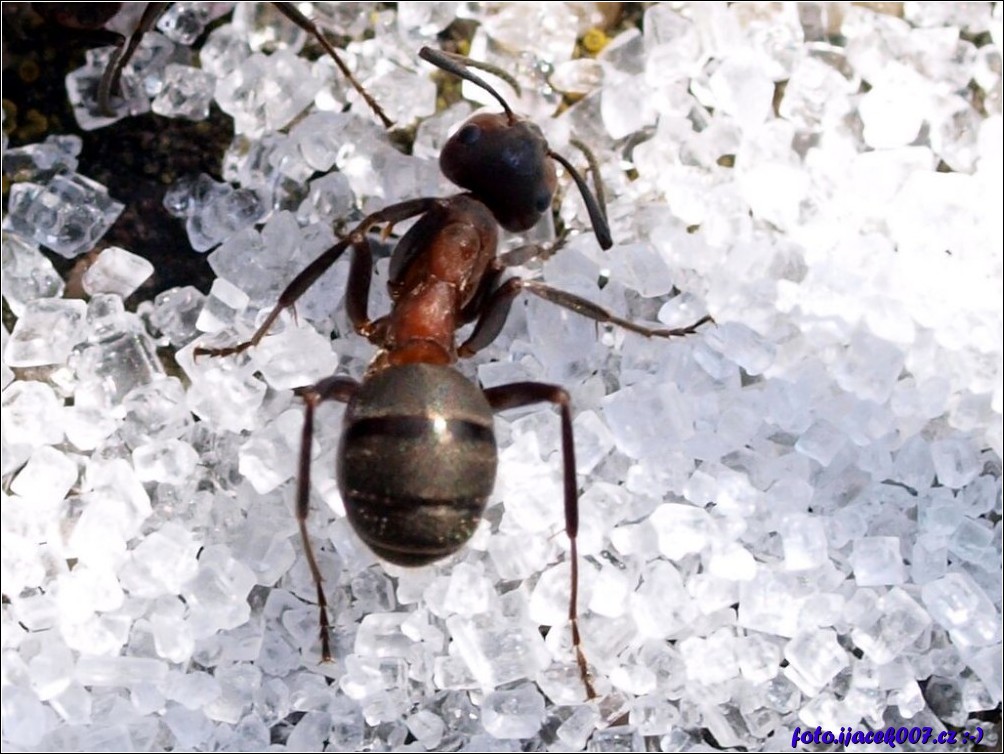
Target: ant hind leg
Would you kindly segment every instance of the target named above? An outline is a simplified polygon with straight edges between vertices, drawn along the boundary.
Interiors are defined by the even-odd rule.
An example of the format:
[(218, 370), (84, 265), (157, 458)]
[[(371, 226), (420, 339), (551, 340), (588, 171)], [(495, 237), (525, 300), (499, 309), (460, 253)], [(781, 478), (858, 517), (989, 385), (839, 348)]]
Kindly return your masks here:
[(314, 385), (296, 391), (305, 401), (305, 412), (302, 430), (296, 496), (295, 513), (309, 569), (316, 586), (319, 614), (322, 660), (326, 662), (332, 659), (329, 636), (330, 630), (326, 597), (323, 589), (321, 572), (309, 538), (306, 524), (309, 511), (310, 467), (315, 408), (320, 404), (329, 400), (348, 403), (358, 390), (359, 384), (352, 378), (336, 376), (324, 379)]

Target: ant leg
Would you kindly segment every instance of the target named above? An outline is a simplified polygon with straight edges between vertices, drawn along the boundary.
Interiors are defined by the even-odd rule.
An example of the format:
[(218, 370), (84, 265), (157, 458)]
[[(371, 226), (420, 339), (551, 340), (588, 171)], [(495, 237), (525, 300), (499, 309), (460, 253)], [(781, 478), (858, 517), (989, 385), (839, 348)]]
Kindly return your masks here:
[(478, 319), (491, 295), (498, 285), (498, 281), (504, 269), (504, 265), (498, 264), (497, 261), (487, 268), (477, 289), (467, 304), (460, 311), (459, 324), (465, 325)]
[(496, 290), (485, 304), (484, 309), (471, 335), (458, 349), (458, 354), (465, 359), (489, 345), (501, 332), (514, 299), (522, 290), (601, 323), (613, 324), (646, 337), (679, 337), (695, 334), (698, 327), (713, 320), (708, 314), (691, 325), (681, 328), (649, 328), (619, 317), (583, 298), (536, 281), (512, 277)]
[(353, 245), (353, 255), (347, 285), (347, 290), (345, 296), (347, 315), (357, 333), (368, 338), (373, 331), (373, 325), (368, 316), (368, 300), (372, 278), (373, 266), (372, 252), (368, 239), (363, 238), (361, 242)]
[(287, 18), (316, 39), (333, 60), (343, 75), (360, 95), (374, 113), (381, 121), (384, 127), (388, 129), (392, 128), (394, 124), (375, 100), (355, 77), (335, 49), (324, 37), (319, 27), (299, 11), (294, 3), (288, 2), (274, 2), (273, 5)]
[(120, 46), (113, 54), (99, 84), (97, 96), (99, 111), (107, 117), (115, 117), (110, 102), (111, 95), (118, 88), (122, 73), (127, 63), (131, 60), (144, 36), (154, 25), (156, 21), (170, 3), (166, 2), (150, 2), (145, 9), (136, 28), (130, 36), (124, 46)]
[(597, 697), (589, 675), (587, 660), (582, 648), (578, 624), (578, 559), (577, 544), (578, 522), (578, 494), (574, 444), (569, 395), (562, 387), (532, 382), (521, 382), (486, 389), (482, 392), (493, 410), (497, 411), (544, 402), (549, 402), (559, 407), (561, 418), (561, 426), (565, 524), (565, 530), (570, 542), (571, 584), (568, 615), (571, 627), (573, 645), (581, 677), (589, 699)]
[(566, 228), (555, 240), (546, 243), (530, 244), (521, 246), (499, 255), (497, 259), (503, 267), (509, 267), (522, 266), (535, 259), (546, 261), (565, 245), (569, 236), (569, 232)]
[[(349, 235), (324, 252), (299, 273), (281, 294), (276, 305), (248, 341), (226, 348), (211, 348), (196, 347), (193, 356), (226, 356), (240, 353), (257, 344), (262, 340), (283, 310), (293, 305), (342, 255), (350, 245), (357, 246), (365, 241), (365, 235), (373, 226), (385, 223), (395, 223), (429, 211), (435, 207), (438, 200), (429, 198), (404, 201), (385, 208), (364, 218)], [(365, 289), (368, 295), (368, 284)]]
[(695, 334), (698, 327), (714, 321), (710, 315), (706, 315), (690, 325), (682, 328), (649, 328), (619, 317), (592, 302), (575, 295), (533, 280), (520, 280), (520, 288), (541, 298), (601, 323), (615, 324), (629, 331), (648, 337), (660, 337), (664, 338), (679, 337)]
[(317, 592), (317, 602), (320, 614), (320, 635), (323, 661), (327, 662), (332, 660), (329, 637), (330, 627), (327, 611), (327, 603), (322, 584), (322, 576), (309, 538), (306, 524), (309, 511), (310, 465), (313, 436), (314, 414), (316, 407), (324, 401), (331, 400), (347, 403), (355, 394), (359, 386), (357, 382), (348, 377), (329, 377), (314, 385), (297, 391), (305, 400), (305, 413), (301, 439), (295, 512), (308, 565), (315, 583)]

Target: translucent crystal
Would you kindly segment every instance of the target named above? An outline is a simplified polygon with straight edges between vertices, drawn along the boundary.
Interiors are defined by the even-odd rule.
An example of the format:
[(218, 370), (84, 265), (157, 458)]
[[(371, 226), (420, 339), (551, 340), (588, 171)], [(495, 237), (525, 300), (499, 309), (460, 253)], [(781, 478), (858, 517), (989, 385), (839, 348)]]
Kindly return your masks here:
[(961, 488), (973, 480), (980, 471), (982, 466), (979, 456), (972, 444), (961, 438), (934, 441), (930, 446), (931, 457), (939, 480), (945, 486), (956, 488)]
[[(280, 50), (269, 57), (256, 52), (240, 63), (237, 68), (222, 77), (216, 86), (216, 98), (221, 109), (234, 117), (235, 131), (252, 137), (276, 130), (286, 125), (308, 105), (320, 87), (320, 82), (314, 77), (310, 65), (287, 50)], [(272, 91), (284, 91), (283, 98), (271, 96)]]
[(4, 389), (14, 380), (15, 376), (13, 371), (2, 358), (3, 354), (6, 352), (6, 348), (9, 340), (9, 333), (5, 326), (0, 326), (0, 392)]
[(182, 347), (199, 335), (196, 325), (199, 316), (206, 299), (205, 295), (193, 287), (186, 286), (163, 291), (156, 296), (150, 318), (151, 324), (165, 336), (176, 347)]
[(536, 627), (529, 624), (511, 624), (488, 615), (471, 617), (453, 616), (447, 620), (447, 626), (461, 656), (476, 679), (486, 687), (496, 687), (508, 682), (533, 677), (536, 672), (546, 666), (549, 660), (547, 651)]
[(720, 683), (736, 676), (739, 672), (735, 656), (735, 641), (728, 631), (719, 631), (707, 638), (689, 637), (680, 642), (680, 652), (689, 676), (700, 674), (709, 683)]
[(77, 480), (79, 473), (76, 463), (61, 452), (47, 446), (41, 446), (35, 450), (28, 462), (17, 475), (11, 485), (11, 491), (29, 500), (32, 505), (42, 506), (61, 501)]
[(226, 184), (215, 184), (211, 189), (198, 197), (189, 210), (186, 228), (193, 250), (201, 252), (208, 251), (237, 232), (253, 224), (266, 213), (256, 193), (247, 189), (234, 189)]
[(166, 440), (181, 436), (193, 423), (185, 402), (185, 391), (176, 377), (165, 377), (133, 388), (123, 399), (122, 406), (125, 412), (125, 420), (122, 431), (127, 444), (131, 447), (136, 447), (152, 441)]
[(232, 25), (224, 25), (215, 29), (210, 33), (202, 47), (199, 57), (202, 69), (218, 78), (223, 76), (236, 68), (240, 62), (250, 55), (250, 49), (246, 40)]
[(792, 515), (785, 519), (782, 531), (785, 559), (785, 567), (789, 570), (799, 570), (815, 568), (827, 562), (827, 543), (824, 522), (818, 518), (808, 515)]
[(482, 707), (483, 720), (486, 731), (496, 738), (505, 739), (528, 738), (536, 734), (539, 729), (544, 716), (544, 699), (532, 685), (523, 685), (511, 690), (493, 692), (485, 697)]
[(254, 360), (268, 384), (275, 389), (283, 390), (310, 385), (334, 373), (338, 363), (338, 356), (331, 351), (329, 339), (319, 333), (311, 327), (299, 327), (286, 330), (281, 338), (266, 338), (254, 352)]
[(587, 746), (587, 751), (594, 752), (629, 752), (638, 751), (644, 748), (643, 737), (634, 726), (622, 725), (596, 731), (592, 736)]
[(178, 524), (167, 523), (159, 530), (148, 535), (130, 554), (129, 561), (122, 571), (122, 582), (132, 593), (146, 597), (156, 597), (163, 594), (174, 595), (180, 593), (182, 586), (195, 576), (198, 569), (197, 554), (201, 545), (190, 533)]
[(178, 117), (194, 121), (204, 120), (208, 117), (213, 95), (213, 87), (215, 80), (213, 75), (197, 68), (170, 63), (165, 69), (162, 88), (150, 105), (153, 112), (166, 117)]
[(817, 130), (841, 117), (851, 109), (852, 85), (832, 63), (815, 57), (806, 57), (798, 62), (785, 88), (784, 95), (779, 106), (779, 115), (805, 129)]
[(198, 461), (197, 453), (189, 444), (172, 439), (138, 447), (133, 452), (133, 464), (138, 477), (143, 481), (155, 481), (178, 485), (188, 479), (194, 470)]
[(435, 749), (442, 739), (445, 727), (444, 721), (431, 711), (422, 709), (407, 718), (406, 723), (411, 734), (428, 750)]
[(4, 737), (16, 745), (28, 747), (38, 745), (49, 730), (56, 727), (57, 721), (53, 712), (42, 704), (35, 693), (26, 688), (12, 688), (4, 695), (3, 710), (5, 723), (4, 730)]
[(460, 4), (456, 2), (435, 2), (431, 3), (419, 2), (403, 2), (398, 7), (398, 23), (404, 28), (415, 31), (424, 36), (433, 36), (447, 27), (454, 19)]
[(763, 69), (752, 61), (746, 61), (736, 58), (731, 58), (722, 62), (708, 80), (709, 88), (715, 99), (713, 105), (735, 118), (742, 128), (749, 129), (763, 122), (770, 112), (774, 89), (773, 83)]
[(935, 620), (950, 631), (954, 642), (963, 648), (987, 646), (999, 642), (1001, 638), (1001, 626), (995, 610), (983, 590), (964, 572), (952, 572), (938, 580), (927, 583), (922, 587), (921, 596), (928, 611)]
[(239, 460), (241, 473), (261, 495), (272, 490), (295, 473), (296, 467), (295, 463), (302, 432), (302, 413), (298, 410), (291, 410), (284, 413), (241, 446)]
[(249, 298), (247, 294), (223, 278), (217, 278), (213, 283), (209, 294), (196, 322), (196, 328), (203, 332), (216, 332), (234, 324), (238, 315), (245, 310), (249, 302)]
[(707, 546), (713, 533), (713, 526), (710, 516), (700, 507), (676, 504), (663, 504), (649, 517), (659, 536), (659, 549), (669, 559), (678, 559), (689, 553), (699, 552)]
[(855, 541), (851, 559), (855, 580), (859, 586), (871, 586), (903, 583), (905, 579), (905, 570), (900, 550), (901, 545), (899, 537), (865, 537)]
[(173, 41), (185, 45), (191, 45), (202, 32), (206, 24), (212, 16), (213, 7), (204, 3), (194, 2), (179, 2), (171, 4), (157, 21), (157, 28)]
[(150, 383), (164, 373), (151, 339), (143, 333), (120, 330), (98, 341), (81, 347), (74, 356), (74, 361), (80, 381), (76, 391), (77, 400), (83, 405), (100, 406), (118, 405), (130, 391), (139, 386)]
[(871, 660), (880, 664), (890, 662), (907, 650), (930, 624), (930, 616), (902, 589), (894, 587), (880, 601), (877, 607), (878, 620), (869, 627), (854, 630), (852, 635), (856, 644), (861, 647)]
[(65, 363), (74, 346), (81, 340), (86, 308), (84, 302), (77, 300), (53, 299), (38, 299), (28, 304), (12, 331), (4, 356), (7, 364), (13, 367), (23, 367)]
[[(49, 385), (41, 382), (23, 381), (16, 381), (3, 391), (2, 396), (4, 423), (4, 439), (16, 438), (17, 443), (30, 447), (58, 444), (63, 438), (63, 402)], [(4, 475), (12, 470), (5, 468)]]
[(839, 672), (849, 664), (846, 651), (838, 644), (835, 632), (829, 629), (823, 629), (802, 633), (795, 637), (785, 646), (784, 655), (789, 663), (784, 674), (807, 694), (815, 696)]
[(347, 178), (342, 173), (331, 173), (310, 182), (310, 192), (297, 209), (296, 218), (299, 223), (306, 224), (317, 222), (332, 223), (346, 216), (354, 204), (354, 198)]
[(198, 610), (193, 609), (191, 623), (193, 633), (198, 638), (210, 636), (218, 630), (239, 626), (246, 622), (250, 611), (247, 601), (247, 595), (255, 583), (254, 575), (248, 567), (233, 559), (224, 546), (216, 545), (204, 549), (199, 557), (197, 574), (183, 587), (183, 595), (188, 605), (199, 606)]
[(23, 314), (25, 306), (34, 299), (47, 298), (61, 298), (65, 286), (52, 264), (38, 249), (36, 245), (27, 243), (18, 235), (4, 233), (2, 244), (2, 295), (14, 314), (19, 317)]
[(48, 184), (20, 183), (11, 187), (8, 212), (3, 222), (3, 228), (33, 239), (38, 243), (67, 258), (72, 258), (90, 250), (111, 226), (124, 209), (124, 205), (110, 198), (105, 187), (79, 174), (58, 174)]
[(118, 89), (109, 95), (109, 113), (100, 106), (98, 94), (105, 71), (111, 63), (115, 48), (106, 47), (88, 51), (85, 66), (73, 71), (66, 77), (67, 93), (77, 121), (82, 129), (88, 131), (109, 125), (125, 117), (139, 115), (149, 111), (149, 99), (143, 85), (131, 67), (123, 72)]
[(136, 657), (115, 657), (83, 656), (77, 661), (75, 677), (77, 681), (85, 686), (102, 687), (130, 686), (138, 684), (162, 681), (166, 678), (168, 671), (168, 664), (158, 660)]
[(30, 181), (36, 183), (48, 182), (56, 173), (74, 173), (78, 164), (77, 157), (81, 151), (82, 141), (78, 136), (66, 135), (49, 135), (43, 143), (16, 148), (4, 149), (2, 163), (3, 172), (12, 182)]
[(670, 450), (694, 434), (694, 418), (693, 409), (675, 385), (668, 383), (659, 385), (641, 384), (622, 389), (606, 397), (603, 402), (604, 412), (619, 449), (636, 459)]
[(827, 421), (817, 421), (800, 437), (795, 445), (796, 449), (824, 465), (829, 465), (847, 441), (846, 436), (836, 427)]
[(115, 293), (126, 299), (154, 273), (154, 267), (150, 262), (119, 247), (109, 247), (101, 252), (94, 263), (85, 271), (82, 280), (85, 291), (91, 295), (98, 293)]

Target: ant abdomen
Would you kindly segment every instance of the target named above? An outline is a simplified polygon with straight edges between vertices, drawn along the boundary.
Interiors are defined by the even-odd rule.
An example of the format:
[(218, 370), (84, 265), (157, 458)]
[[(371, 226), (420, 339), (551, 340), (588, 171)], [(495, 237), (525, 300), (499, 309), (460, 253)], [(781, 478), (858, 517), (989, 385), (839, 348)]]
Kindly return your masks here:
[(338, 456), (338, 481), (350, 523), (374, 553), (386, 561), (403, 566), (419, 566), (435, 562), (462, 548), (475, 532), (495, 483), (498, 455), (493, 429), (493, 412), (480, 389), (453, 368), (427, 364), (411, 364), (384, 368), (364, 381), (348, 406)]

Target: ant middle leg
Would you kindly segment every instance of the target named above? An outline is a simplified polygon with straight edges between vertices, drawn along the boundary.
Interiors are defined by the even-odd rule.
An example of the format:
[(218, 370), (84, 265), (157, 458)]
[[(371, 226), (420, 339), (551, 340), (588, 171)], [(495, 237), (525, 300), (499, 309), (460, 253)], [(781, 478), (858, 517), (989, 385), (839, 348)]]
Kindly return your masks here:
[(461, 357), (470, 357), (493, 342), (503, 328), (513, 301), (520, 292), (524, 291), (600, 323), (610, 323), (646, 337), (681, 337), (694, 334), (701, 325), (715, 321), (707, 314), (691, 325), (680, 328), (657, 328), (647, 327), (617, 316), (600, 306), (578, 296), (534, 280), (518, 278), (510, 278), (498, 288), (486, 302), (473, 332), (457, 351)]
[(570, 544), (570, 558), (571, 580), (568, 616), (578, 668), (589, 699), (595, 698), (596, 694), (589, 675), (588, 664), (582, 646), (578, 623), (578, 556), (577, 545), (578, 523), (578, 492), (573, 433), (569, 395), (563, 388), (548, 384), (532, 382), (521, 382), (484, 389), (483, 394), (494, 412), (539, 403), (550, 402), (560, 409), (565, 528)]
[(322, 660), (326, 662), (332, 659), (329, 636), (330, 626), (327, 611), (327, 602), (322, 583), (322, 576), (309, 537), (306, 524), (309, 511), (310, 469), (315, 409), (321, 403), (331, 400), (348, 403), (358, 390), (359, 384), (351, 378), (336, 376), (324, 379), (312, 386), (295, 391), (305, 400), (305, 413), (302, 431), (295, 508), (295, 513), (308, 565), (316, 587), (319, 614)]
[[(365, 245), (365, 252), (369, 249), (366, 234), (372, 227), (386, 223), (393, 224), (430, 211), (437, 206), (437, 199), (421, 198), (389, 206), (366, 217), (344, 238), (324, 252), (299, 273), (280, 295), (278, 302), (258, 328), (247, 341), (225, 348), (195, 348), (194, 356), (227, 356), (240, 353), (260, 343), (284, 309), (291, 307), (342, 255), (351, 246), (359, 247)], [(350, 317), (359, 316), (361, 300), (361, 323), (365, 318), (365, 300), (368, 296), (370, 275), (372, 267), (371, 257), (367, 265), (365, 261), (353, 264), (354, 276), (350, 270), (349, 307)], [(358, 320), (353, 319), (354, 326)]]

